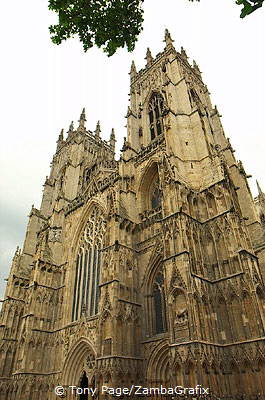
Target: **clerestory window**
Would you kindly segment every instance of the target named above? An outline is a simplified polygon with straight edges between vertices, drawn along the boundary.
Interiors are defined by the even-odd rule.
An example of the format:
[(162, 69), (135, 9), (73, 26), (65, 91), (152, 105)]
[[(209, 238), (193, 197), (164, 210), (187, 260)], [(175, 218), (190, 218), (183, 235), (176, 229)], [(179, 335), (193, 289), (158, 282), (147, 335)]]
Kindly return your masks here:
[(148, 109), (149, 117), (149, 123), (151, 139), (152, 140), (154, 139), (163, 133), (163, 111), (164, 103), (163, 98), (160, 94), (156, 93), (154, 93), (151, 97), (150, 101), (149, 102), (149, 111)]

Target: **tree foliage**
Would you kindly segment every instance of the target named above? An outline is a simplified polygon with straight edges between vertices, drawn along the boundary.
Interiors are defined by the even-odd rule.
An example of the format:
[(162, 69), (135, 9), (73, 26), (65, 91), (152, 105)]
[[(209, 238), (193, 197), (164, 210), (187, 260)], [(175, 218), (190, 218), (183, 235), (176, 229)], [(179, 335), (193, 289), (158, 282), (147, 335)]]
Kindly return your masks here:
[(248, 15), (255, 11), (257, 9), (261, 7), (262, 7), (263, 3), (264, 0), (238, 0), (235, 2), (239, 5), (243, 5), (243, 8), (242, 8), (240, 17), (243, 18)]
[[(243, 5), (243, 7), (241, 11), (240, 17), (243, 18), (255, 11), (257, 9), (261, 7), (262, 7), (264, 0), (236, 0), (236, 4), (241, 5)], [(191, 0), (189, 1), (193, 1), (195, 0)], [(197, 0), (195, 1), (199, 1), (201, 0)]]
[(59, 44), (71, 37), (78, 35), (85, 51), (94, 46), (103, 47), (104, 51), (110, 56), (114, 54), (118, 48), (126, 46), (129, 52), (134, 49), (137, 38), (142, 29), (143, 17), (142, 0), (49, 0), (49, 9), (58, 13), (59, 21), (57, 25), (53, 25), (49, 27), (52, 41), (56, 44)]
[[(71, 37), (78, 35), (85, 51), (95, 45), (102, 49), (110, 56), (114, 54), (118, 48), (126, 46), (129, 52), (134, 49), (138, 36), (142, 29), (143, 19), (143, 9), (142, 7), (144, 0), (49, 0), (49, 9), (56, 12), (59, 18), (58, 24), (49, 27), (52, 41), (56, 44), (59, 44)], [(264, 0), (236, 0), (236, 4), (243, 6), (240, 17), (243, 18), (262, 6)]]

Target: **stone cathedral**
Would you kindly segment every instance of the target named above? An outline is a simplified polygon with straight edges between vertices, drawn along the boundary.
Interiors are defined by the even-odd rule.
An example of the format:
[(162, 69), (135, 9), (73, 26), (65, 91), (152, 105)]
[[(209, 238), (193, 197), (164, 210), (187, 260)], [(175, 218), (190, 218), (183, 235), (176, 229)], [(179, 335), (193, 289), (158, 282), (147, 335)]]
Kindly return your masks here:
[[(115, 159), (115, 134), (112, 129), (109, 141), (102, 140), (99, 122), (94, 132), (87, 129), (85, 111), (81, 115), (76, 130), (72, 122), (66, 136), (61, 132), (52, 161), (50, 174), (45, 181), (40, 209), (31, 208), (23, 249), (15, 251), (0, 317), (0, 400), (49, 400), (59, 398), (53, 390), (58, 384), (66, 390), (59, 396), (68, 399), (88, 399), (89, 395), (67, 390), (71, 385), (77, 388), (124, 387), (132, 385), (194, 388), (197, 384), (210, 389), (209, 399), (265, 399), (265, 195), (259, 186), (259, 196), (253, 200), (242, 162), (236, 160), (232, 146), (224, 133), (217, 108), (212, 106), (209, 93), (196, 63), (190, 64), (185, 49), (176, 52), (170, 34), (166, 29), (164, 50), (155, 57), (147, 50), (145, 67), (138, 72), (133, 62), (130, 73), (130, 103), (127, 113), (127, 133), (119, 161)], [(108, 394), (98, 393), (98, 398), (113, 398)]]

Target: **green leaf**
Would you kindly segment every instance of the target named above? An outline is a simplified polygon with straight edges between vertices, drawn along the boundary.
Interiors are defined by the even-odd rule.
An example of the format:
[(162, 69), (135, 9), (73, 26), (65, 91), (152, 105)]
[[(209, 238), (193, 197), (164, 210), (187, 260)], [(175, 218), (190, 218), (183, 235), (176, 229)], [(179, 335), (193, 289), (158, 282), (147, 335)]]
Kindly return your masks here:
[(67, 40), (69, 37), (78, 36), (83, 45), (84, 52), (95, 45), (102, 49), (110, 56), (114, 54), (118, 48), (127, 46), (128, 52), (134, 49), (138, 36), (142, 29), (143, 17), (143, 10), (142, 8), (143, 0), (49, 0), (49, 9), (55, 11), (58, 15), (58, 24), (54, 25), (49, 28), (53, 43), (60, 44), (63, 40)]

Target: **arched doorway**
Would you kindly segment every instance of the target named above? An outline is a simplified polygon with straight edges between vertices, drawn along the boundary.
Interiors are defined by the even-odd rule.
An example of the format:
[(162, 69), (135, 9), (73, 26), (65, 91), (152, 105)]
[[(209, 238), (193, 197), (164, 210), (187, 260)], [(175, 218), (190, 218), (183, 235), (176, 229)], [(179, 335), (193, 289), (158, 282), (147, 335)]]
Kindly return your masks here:
[(84, 390), (83, 391), (79, 396), (79, 399), (82, 400), (88, 400), (88, 392), (86, 390), (88, 387), (89, 383), (88, 378), (86, 372), (87, 371), (83, 371), (82, 375), (80, 379), (79, 387)]
[[(66, 358), (63, 369), (63, 384), (65, 387), (74, 386), (82, 389), (95, 387), (95, 352), (93, 346), (87, 338), (80, 338), (72, 347), (69, 352)], [(88, 400), (88, 390), (83, 390), (82, 393), (76, 393), (77, 395), (74, 399), (84, 400)]]
[[(148, 361), (147, 372), (147, 383), (149, 387), (158, 387), (161, 385), (164, 387), (171, 387), (171, 372), (169, 362), (169, 347), (167, 341), (163, 340), (152, 352)], [(160, 397), (165, 400), (168, 396), (164, 395), (160, 395), (156, 400)], [(171, 399), (172, 395), (168, 397)], [(154, 399), (153, 395), (151, 398)]]

